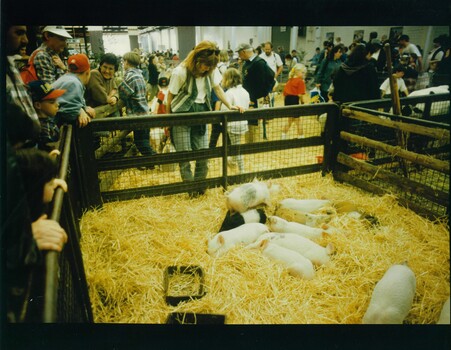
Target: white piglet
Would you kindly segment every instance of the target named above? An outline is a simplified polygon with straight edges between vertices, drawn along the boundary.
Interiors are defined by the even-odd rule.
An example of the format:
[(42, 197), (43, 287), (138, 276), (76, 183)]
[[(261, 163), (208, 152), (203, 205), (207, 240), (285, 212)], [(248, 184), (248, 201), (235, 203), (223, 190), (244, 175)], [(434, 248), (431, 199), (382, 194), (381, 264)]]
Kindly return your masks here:
[(283, 207), (299, 211), (305, 213), (310, 213), (321, 209), (332, 204), (332, 201), (328, 200), (310, 199), (298, 199), (288, 198), (280, 201), (280, 206)]
[(260, 249), (262, 249), (262, 254), (267, 257), (276, 262), (280, 263), (287, 268), (290, 274), (294, 276), (310, 280), (314, 277), (314, 270), (312, 262), (308, 259), (302, 255), (292, 250), (283, 247), (273, 243), (273, 241), (263, 240), (260, 244)]
[(289, 233), (285, 233), (283, 234), (279, 234), (272, 239), (271, 242), (282, 247), (292, 250), (302, 255), (311, 261), (314, 265), (318, 266), (327, 264), (330, 260), (330, 256), (334, 251), (334, 245), (330, 242), (325, 248), (306, 238), (295, 234)]
[(263, 234), (269, 232), (269, 231), (266, 225), (259, 223), (248, 223), (240, 226), (236, 228), (218, 233), (213, 238), (208, 241), (208, 246), (207, 251), (210, 256), (218, 257), (222, 255), (232, 248), (240, 244), (244, 244), (246, 245), (252, 243), (257, 240), (258, 237)]
[(318, 214), (306, 213), (284, 207), (279, 206), (274, 214), (274, 215), (282, 218), (288, 221), (295, 222), (306, 225), (312, 227), (318, 227), (323, 224), (328, 222), (332, 219), (331, 215), (325, 214)]
[(226, 194), (226, 205), (228, 210), (232, 213), (238, 212), (241, 213), (245, 212), (249, 209), (255, 207), (260, 204), (269, 204), (270, 198), (270, 194), (275, 192), (279, 189), (278, 185), (273, 185), (258, 181), (256, 178), (253, 182), (244, 184), (234, 189), (230, 192)]
[(450, 324), (450, 298), (448, 298), (446, 302), (444, 304), (438, 321), (437, 324)]
[(325, 234), (332, 234), (333, 231), (325, 225), (326, 228), (316, 228), (305, 225), (295, 222), (290, 222), (286, 220), (276, 216), (269, 216), (268, 219), (268, 226), (272, 232), (287, 233), (292, 233), (310, 239), (316, 239), (320, 238)]
[(397, 264), (391, 266), (387, 271), (382, 278), (376, 285), (372, 294), (369, 306), (362, 320), (363, 324), (401, 324), (410, 311), (413, 301), (416, 289), (416, 279), (413, 271), (405, 264)]

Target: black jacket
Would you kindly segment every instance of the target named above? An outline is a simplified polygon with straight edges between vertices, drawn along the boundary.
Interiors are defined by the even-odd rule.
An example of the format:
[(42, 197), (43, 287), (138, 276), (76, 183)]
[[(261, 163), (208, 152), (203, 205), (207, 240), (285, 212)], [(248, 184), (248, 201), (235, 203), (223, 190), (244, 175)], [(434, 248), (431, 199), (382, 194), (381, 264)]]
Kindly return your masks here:
[(158, 72), (157, 68), (154, 64), (150, 63), (148, 67), (149, 73), (149, 79), (148, 81), (150, 85), (158, 85), (159, 72)]
[(334, 89), (333, 100), (341, 103), (375, 99), (380, 99), (380, 94), (379, 85), (376, 71), (374, 65), (370, 63), (366, 63), (358, 66), (349, 66), (347, 61), (341, 65), (336, 74), (333, 81)]
[[(242, 68), (243, 78), (243, 88), (248, 91), (251, 101), (254, 101), (262, 97), (267, 96), (271, 89), (274, 84), (274, 73), (271, 68), (267, 65), (266, 61), (261, 58), (257, 56), (251, 61), (245, 61)], [(270, 86), (271, 81), (273, 83), (271, 87)]]

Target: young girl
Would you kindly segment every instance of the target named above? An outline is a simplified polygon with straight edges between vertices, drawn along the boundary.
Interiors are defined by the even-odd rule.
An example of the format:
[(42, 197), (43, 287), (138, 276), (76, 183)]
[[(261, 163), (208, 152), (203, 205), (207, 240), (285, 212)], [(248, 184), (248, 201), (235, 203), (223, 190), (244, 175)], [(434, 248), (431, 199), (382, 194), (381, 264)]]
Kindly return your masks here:
[[(285, 106), (292, 105), (304, 104), (305, 103), (304, 98), (306, 91), (305, 83), (303, 77), (306, 72), (306, 67), (302, 64), (296, 64), (292, 69), (289, 74), (289, 79), (284, 88), (283, 93), (285, 97), (284, 102)], [(296, 121), (297, 131), (297, 138), (304, 138), (300, 117), (289, 117), (287, 122), (282, 130), (281, 139), (283, 140), (287, 138), (287, 134), (293, 122)]]
[[(242, 77), (240, 72), (234, 68), (229, 68), (223, 73), (222, 87), (227, 90), (225, 93), (226, 98), (230, 105), (240, 106), (244, 109), (248, 107), (250, 102), (250, 98), (249, 94), (242, 86)], [(248, 124), (247, 120), (228, 122), (228, 134), (231, 145), (237, 145), (241, 144), (241, 138), (248, 130)], [(244, 172), (244, 162), (242, 154), (238, 154), (237, 156), (232, 156), (229, 162), (228, 162), (230, 166), (237, 165), (240, 174)], [(224, 106), (222, 104), (221, 109), (224, 110), (229, 110)]]

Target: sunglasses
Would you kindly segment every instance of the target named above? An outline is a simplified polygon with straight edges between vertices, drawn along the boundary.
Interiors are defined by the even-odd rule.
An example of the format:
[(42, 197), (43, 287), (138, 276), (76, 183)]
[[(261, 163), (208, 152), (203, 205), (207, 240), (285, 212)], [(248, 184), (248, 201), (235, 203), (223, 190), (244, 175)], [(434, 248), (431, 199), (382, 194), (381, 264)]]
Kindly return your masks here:
[(213, 54), (214, 53), (215, 55), (219, 55), (220, 51), (219, 49), (214, 49), (216, 50), (211, 49), (207, 49), (202, 51), (203, 53), (204, 51), (206, 55), (209, 56)]

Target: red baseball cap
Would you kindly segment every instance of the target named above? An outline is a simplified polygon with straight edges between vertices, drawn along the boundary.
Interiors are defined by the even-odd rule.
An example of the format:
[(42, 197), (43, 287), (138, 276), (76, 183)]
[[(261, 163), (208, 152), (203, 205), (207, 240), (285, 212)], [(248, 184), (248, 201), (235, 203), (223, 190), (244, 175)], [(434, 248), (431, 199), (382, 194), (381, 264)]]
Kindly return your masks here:
[(88, 70), (90, 70), (90, 65), (88, 57), (84, 54), (76, 54), (69, 57), (67, 62), (69, 71), (73, 73), (82, 73)]
[(35, 102), (47, 100), (56, 99), (62, 95), (66, 92), (66, 90), (58, 89), (54, 89), (52, 85), (41, 80), (37, 80), (29, 83), (28, 88), (31, 94), (33, 102)]

